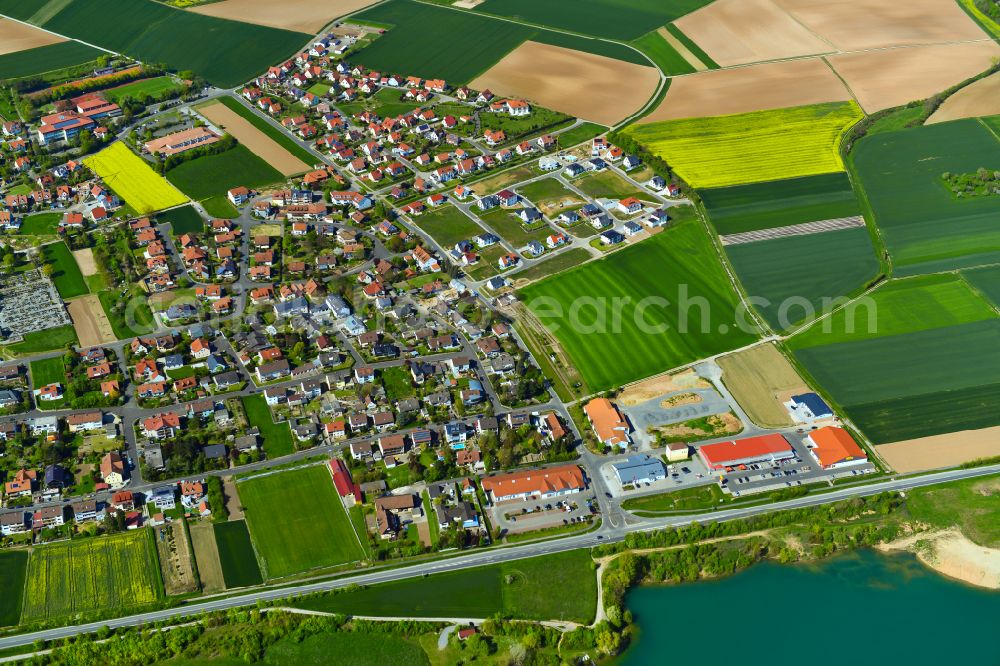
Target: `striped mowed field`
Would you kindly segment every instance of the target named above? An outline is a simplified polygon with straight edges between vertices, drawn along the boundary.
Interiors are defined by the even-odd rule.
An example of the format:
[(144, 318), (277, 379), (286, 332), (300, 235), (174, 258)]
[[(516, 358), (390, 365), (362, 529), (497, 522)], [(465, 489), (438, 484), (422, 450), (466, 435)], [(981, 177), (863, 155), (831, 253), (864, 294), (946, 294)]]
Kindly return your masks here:
[(599, 391), (625, 384), (703, 358), (752, 343), (759, 336), (755, 330), (745, 330), (737, 324), (742, 320), (735, 291), (721, 266), (707, 234), (691, 208), (671, 208), (675, 225), (636, 245), (533, 284), (520, 291), (522, 301), (554, 335), (571, 358), (591, 391)]

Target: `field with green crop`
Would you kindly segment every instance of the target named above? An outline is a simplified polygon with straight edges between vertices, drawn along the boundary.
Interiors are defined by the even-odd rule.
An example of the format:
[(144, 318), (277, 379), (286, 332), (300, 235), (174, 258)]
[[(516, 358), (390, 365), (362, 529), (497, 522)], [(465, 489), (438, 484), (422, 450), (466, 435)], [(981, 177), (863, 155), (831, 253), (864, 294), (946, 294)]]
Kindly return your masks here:
[(68, 246), (62, 240), (54, 243), (50, 243), (43, 246), (42, 254), (46, 263), (53, 266), (53, 271), (50, 276), (62, 298), (66, 299), (90, 293), (78, 265)]
[(863, 116), (856, 102), (823, 104), (741, 114), (630, 125), (624, 131), (655, 154), (667, 160), (678, 175), (696, 188), (719, 187), (842, 171), (843, 165), (838, 149), (841, 135)]
[(957, 174), (973, 172), (982, 167), (1000, 169), (1000, 142), (979, 120), (969, 119), (878, 134), (859, 140), (851, 154), (853, 167), (873, 212), (893, 262), (894, 274), (908, 274), (955, 269), (1000, 262), (1000, 225), (995, 224), (1000, 214), (1000, 197), (981, 197), (963, 200), (955, 198), (946, 188), (941, 176), (945, 171)]
[(633, 40), (629, 43), (639, 49), (651, 58), (666, 75), (680, 75), (694, 72), (695, 68), (662, 37), (658, 27), (643, 35)]
[(897, 335), (997, 318), (995, 309), (959, 275), (947, 273), (892, 280), (881, 285), (865, 297), (866, 302), (858, 304), (857, 308), (846, 308), (838, 311), (824, 321), (793, 337), (788, 343), (794, 348), (814, 347), (873, 338)]
[(205, 228), (205, 221), (193, 206), (184, 206), (166, 211), (157, 216), (160, 222), (166, 222), (170, 223), (174, 235), (180, 235), (186, 233), (201, 233)]
[(217, 523), (213, 526), (225, 583), (227, 589), (259, 584), (263, 582), (259, 566), (254, 552), (246, 522), (241, 520), (221, 523)]
[(352, 56), (352, 61), (377, 70), (399, 71), (428, 78), (446, 78), (450, 84), (466, 83), (485, 71), (527, 39), (643, 64), (649, 64), (641, 55), (625, 46), (532, 27), (514, 22), (499, 20), (471, 12), (461, 11), (408, 0), (391, 0), (372, 7), (357, 15), (359, 19), (394, 26), (370, 45)]
[(139, 100), (144, 100), (147, 96), (157, 99), (166, 93), (180, 90), (184, 87), (170, 76), (160, 76), (136, 81), (103, 91), (104, 96), (111, 101), (117, 102), (128, 97)]
[(748, 295), (761, 300), (755, 303), (757, 309), (775, 331), (782, 331), (827, 312), (835, 306), (834, 300), (857, 292), (877, 275), (879, 267), (867, 228), (853, 228), (842, 230), (781, 238), (727, 246), (726, 251), (734, 268)]
[(250, 425), (259, 429), (263, 443), (264, 451), (270, 459), (290, 454), (295, 450), (290, 429), (287, 422), (275, 423), (263, 395), (258, 394), (240, 398)]
[(13, 626), (18, 624), (20, 618), (29, 556), (27, 551), (22, 550), (12, 551), (0, 552), (0, 588), (5, 592), (0, 597), (0, 626)]
[(148, 214), (185, 203), (189, 199), (153, 170), (150, 165), (130, 150), (124, 143), (116, 142), (100, 152), (83, 160), (116, 194), (139, 214)]
[(839, 172), (799, 178), (702, 190), (698, 192), (718, 233), (724, 235), (860, 215), (861, 210), (846, 173)]
[(67, 41), (1, 55), (0, 56), (0, 79), (13, 79), (34, 76), (88, 62), (96, 59), (105, 52), (75, 41)]
[[(699, 220), (674, 207), (675, 221), (672, 227), (640, 243), (533, 284), (520, 291), (523, 303), (549, 328), (572, 359), (591, 391), (600, 391), (670, 369), (693, 360), (743, 346), (755, 340), (758, 334), (739, 329), (738, 299)], [(627, 355), (614, 351), (628, 349)]]
[[(371, 586), (358, 590), (296, 602), (298, 607), (329, 612), (365, 614), (381, 616), (452, 617), (491, 617), (497, 614), (512, 618), (543, 620), (556, 619), (587, 623), (592, 622), (596, 608), (596, 580), (589, 551), (575, 550), (557, 554), (476, 568), (433, 575), (427, 577)], [(573, 589), (573, 594), (564, 594), (566, 589)]]
[(151, 603), (163, 598), (164, 592), (152, 532), (146, 528), (103, 537), (84, 538), (35, 548), (30, 556), (23, 614), (25, 621), (62, 617), (91, 611), (124, 610)]
[(245, 480), (239, 483), (239, 493), (256, 550), (263, 561), (265, 579), (274, 579), (314, 569), (348, 563), (364, 557), (364, 553), (333, 484), (329, 469), (324, 464)]
[[(51, 0), (40, 7), (22, 0), (0, 0), (0, 13), (33, 23), (59, 34), (80, 39), (104, 48), (123, 53), (145, 62), (163, 62), (180, 71), (193, 70), (217, 86), (234, 87), (264, 71), (267, 67), (292, 55), (310, 39), (310, 35), (206, 16), (175, 9), (153, 0)], [(108, 28), (109, 17), (113, 17), (114, 30)]]
[(285, 132), (276, 128), (259, 115), (249, 109), (237, 100), (227, 96), (221, 96), (216, 100), (245, 119), (277, 143), (308, 165), (314, 164), (316, 160), (315, 156), (298, 144)]
[(507, 17), (578, 33), (620, 40), (630, 40), (708, 4), (707, 0), (550, 0), (543, 2), (531, 0), (486, 0), (475, 11)]
[(228, 190), (240, 186), (252, 188), (285, 182), (285, 177), (243, 145), (239, 145), (222, 153), (200, 157), (183, 163), (167, 172), (166, 177), (173, 185), (193, 199), (199, 201), (216, 196), (225, 196)]
[(971, 285), (980, 292), (997, 307), (1000, 308), (1000, 266), (991, 266), (971, 270), (963, 271), (962, 274)]
[(1000, 423), (1000, 320), (990, 319), (952, 326), (794, 350), (795, 356), (812, 376), (846, 411), (849, 416), (876, 444)]
[(435, 210), (428, 211), (412, 219), (416, 224), (429, 235), (445, 250), (449, 250), (458, 242), (464, 240), (470, 240), (484, 232), (482, 228), (456, 208), (450, 205), (444, 205)]

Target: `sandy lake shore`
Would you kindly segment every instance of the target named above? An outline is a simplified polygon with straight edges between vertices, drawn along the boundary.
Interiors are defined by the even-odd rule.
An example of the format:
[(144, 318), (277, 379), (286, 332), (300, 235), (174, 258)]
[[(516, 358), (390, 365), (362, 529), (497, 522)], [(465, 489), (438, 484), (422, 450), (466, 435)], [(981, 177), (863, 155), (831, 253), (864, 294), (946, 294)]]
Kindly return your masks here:
[(879, 550), (886, 552), (894, 552), (905, 551), (914, 553), (922, 563), (940, 573), (951, 578), (979, 587), (990, 589), (1000, 589), (1000, 549), (985, 548), (974, 543), (966, 537), (957, 528), (917, 533), (880, 546)]

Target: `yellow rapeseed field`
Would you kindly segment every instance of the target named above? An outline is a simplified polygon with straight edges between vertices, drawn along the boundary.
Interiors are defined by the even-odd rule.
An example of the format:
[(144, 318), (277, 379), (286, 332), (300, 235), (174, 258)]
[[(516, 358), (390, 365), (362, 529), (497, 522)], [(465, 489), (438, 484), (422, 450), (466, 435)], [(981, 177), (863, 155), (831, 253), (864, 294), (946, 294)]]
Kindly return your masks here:
[(157, 173), (141, 158), (136, 155), (123, 143), (117, 142), (95, 155), (85, 158), (84, 163), (90, 168), (123, 200), (138, 213), (147, 214), (186, 203), (189, 199)]
[(843, 165), (838, 148), (842, 134), (864, 116), (860, 107), (852, 101), (830, 103), (732, 115), (686, 119), (631, 126), (624, 131), (667, 162), (681, 178), (696, 188), (717, 187), (843, 171)]

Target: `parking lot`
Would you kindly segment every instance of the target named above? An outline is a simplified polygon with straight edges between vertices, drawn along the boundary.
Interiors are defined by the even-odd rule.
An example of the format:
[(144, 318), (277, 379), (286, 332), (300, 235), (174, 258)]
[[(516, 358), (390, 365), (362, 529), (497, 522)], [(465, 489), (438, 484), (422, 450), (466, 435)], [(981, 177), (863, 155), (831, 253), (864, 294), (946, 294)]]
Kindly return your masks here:
[(545, 499), (533, 499), (522, 501), (514, 501), (495, 504), (490, 509), (492, 520), (495, 526), (508, 532), (513, 533), (535, 530), (583, 521), (585, 517), (592, 514), (591, 504), (595, 496), (594, 491), (589, 489), (583, 492)]

